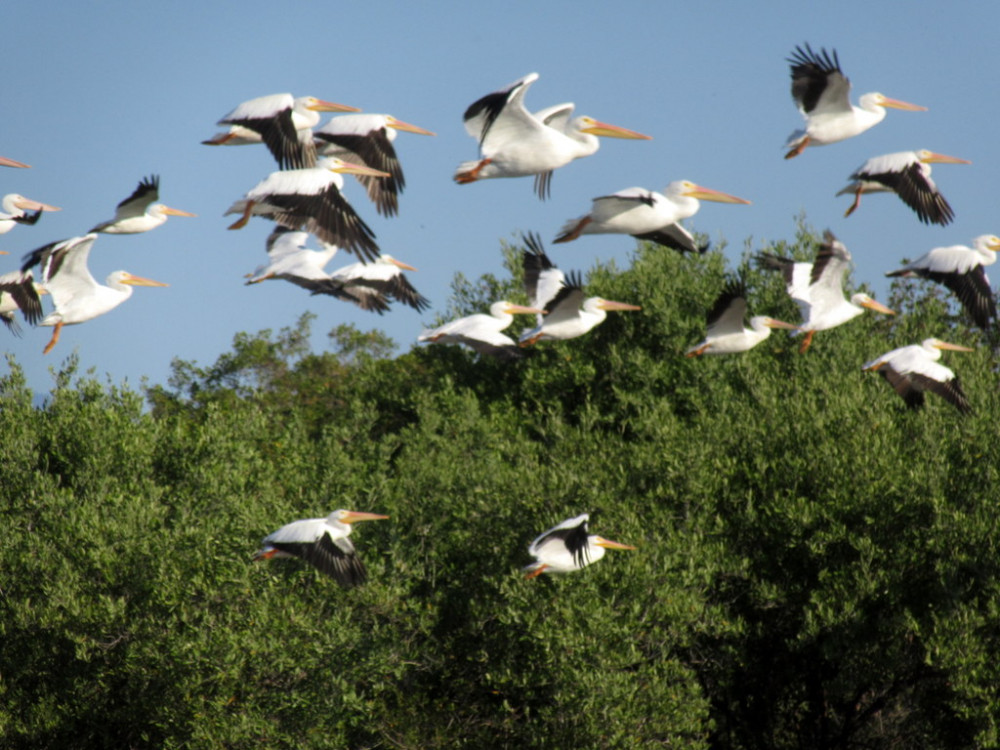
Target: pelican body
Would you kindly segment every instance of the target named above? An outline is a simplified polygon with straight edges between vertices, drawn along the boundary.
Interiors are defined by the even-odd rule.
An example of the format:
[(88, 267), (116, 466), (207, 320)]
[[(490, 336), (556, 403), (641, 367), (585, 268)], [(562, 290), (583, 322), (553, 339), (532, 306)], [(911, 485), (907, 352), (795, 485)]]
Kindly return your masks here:
[(317, 167), (273, 172), (227, 210), (225, 214), (242, 214), (228, 229), (239, 229), (246, 225), (251, 215), (263, 216), (291, 229), (305, 229), (326, 244), (335, 245), (368, 261), (374, 260), (379, 253), (372, 230), (361, 218), (342, 194), (344, 173), (386, 176), (383, 172), (335, 158), (322, 160)]
[(636, 550), (635, 546), (619, 543), (588, 532), (589, 514), (586, 513), (566, 520), (538, 536), (529, 547), (529, 552), (536, 560), (525, 568), (527, 578), (535, 578), (543, 573), (554, 574), (562, 574), (577, 571), (601, 559), (607, 549)]
[(570, 103), (557, 105), (532, 114), (524, 106), (524, 96), (530, 85), (539, 78), (537, 73), (531, 73), (506, 87), (481, 98), (468, 107), (463, 117), (467, 132), (479, 141), (481, 156), (478, 161), (464, 162), (457, 169), (453, 179), (460, 184), (491, 178), (535, 176), (535, 192), (543, 200), (549, 193), (552, 171), (578, 158), (593, 155), (600, 147), (598, 136), (650, 140), (648, 136), (584, 116), (570, 119), (575, 105)]
[(918, 408), (924, 404), (924, 392), (929, 391), (937, 394), (953, 405), (962, 413), (970, 413), (971, 407), (954, 372), (938, 362), (942, 355), (942, 350), (972, 352), (971, 348), (946, 342), (935, 338), (927, 338), (919, 345), (911, 345), (895, 349), (863, 365), (863, 371), (878, 371), (911, 408)]
[(887, 272), (886, 277), (924, 278), (943, 285), (955, 293), (966, 312), (977, 326), (984, 330), (989, 328), (997, 316), (996, 302), (984, 266), (995, 264), (1000, 246), (1000, 238), (995, 235), (982, 235), (973, 239), (972, 248), (960, 245), (935, 248), (916, 260), (895, 271)]
[(739, 280), (732, 280), (724, 288), (707, 314), (707, 330), (705, 339), (687, 351), (685, 357), (692, 357), (704, 355), (721, 355), (745, 352), (753, 348), (768, 338), (773, 328), (795, 329), (793, 325), (765, 316), (754, 316), (749, 321), (749, 328), (743, 327), (747, 312), (746, 289), (744, 283)]
[(376, 302), (388, 309), (386, 300), (392, 298), (418, 311), (422, 311), (429, 307), (430, 302), (415, 289), (402, 271), (417, 271), (414, 267), (387, 254), (381, 254), (371, 264), (355, 263), (339, 268), (331, 274), (330, 279), (339, 286), (341, 298), (359, 305), (363, 309), (372, 309)]
[(913, 209), (922, 223), (946, 225), (954, 219), (954, 212), (931, 178), (931, 163), (971, 164), (968, 160), (936, 153), (928, 150), (899, 152), (871, 158), (848, 177), (853, 181), (836, 194), (855, 194), (855, 200), (845, 213), (845, 217), (851, 215), (859, 206), (863, 193), (886, 192), (896, 193), (905, 204)]
[(323, 250), (315, 250), (305, 247), (309, 236), (307, 232), (293, 230), (279, 225), (272, 231), (267, 240), (268, 263), (257, 268), (249, 277), (245, 285), (251, 285), (272, 279), (282, 279), (314, 292), (321, 291), (322, 283), (328, 280), (330, 276), (323, 269), (340, 249), (335, 245), (324, 245)]
[(201, 143), (205, 145), (242, 145), (264, 143), (282, 169), (298, 169), (312, 167), (316, 165), (316, 152), (312, 137), (312, 128), (318, 124), (321, 112), (358, 112), (357, 108), (326, 101), (310, 96), (294, 98), (288, 93), (255, 98), (242, 103), (220, 120), (218, 125), (228, 125), (229, 129)]
[(849, 102), (851, 83), (841, 70), (836, 51), (831, 54), (822, 48), (817, 55), (807, 43), (804, 47), (798, 46), (788, 61), (791, 66), (791, 94), (806, 122), (805, 129), (792, 133), (785, 147), (791, 149), (784, 158), (789, 159), (800, 154), (806, 147), (831, 144), (860, 134), (882, 121), (887, 114), (886, 108), (914, 111), (925, 111), (925, 107), (890, 98), (878, 93), (868, 93), (860, 97), (857, 107)]
[(156, 174), (142, 180), (131, 195), (117, 205), (115, 216), (112, 220), (100, 223), (90, 230), (91, 233), (130, 234), (146, 232), (159, 226), (166, 222), (169, 216), (178, 216), (195, 217), (196, 214), (166, 206), (157, 202), (159, 195), (159, 178)]
[[(60, 211), (60, 208), (33, 200), (20, 195), (11, 193), (4, 196), (1, 205), (3, 210), (0, 214), (0, 235), (5, 234), (19, 224), (33, 225), (37, 222), (43, 211)], [(34, 211), (34, 214), (28, 214), (27, 211)]]
[(867, 294), (858, 292), (852, 295), (850, 299), (845, 298), (843, 288), (851, 262), (851, 253), (828, 229), (824, 234), (824, 242), (813, 263), (799, 262), (771, 254), (761, 253), (756, 258), (763, 267), (781, 271), (784, 277), (788, 294), (799, 306), (803, 321), (796, 329), (807, 334), (799, 350), (803, 353), (809, 349), (816, 331), (827, 330), (843, 324), (862, 314), (866, 309), (894, 316), (894, 311), (879, 303)]
[(57, 343), (63, 326), (83, 323), (106, 313), (123, 303), (132, 295), (132, 286), (148, 286), (163, 287), (167, 284), (135, 276), (125, 271), (114, 271), (107, 277), (106, 286), (98, 284), (87, 268), (87, 260), (97, 234), (89, 234), (50, 244), (34, 251), (26, 257), (22, 272), (39, 265), (41, 283), (52, 297), (54, 310), (40, 321), (40, 326), (54, 326), (52, 338), (43, 351), (47, 354)]
[(513, 314), (535, 314), (543, 312), (540, 308), (517, 305), (506, 301), (498, 301), (491, 305), (489, 314), (476, 314), (451, 321), (433, 329), (424, 330), (418, 337), (418, 342), (465, 344), (478, 353), (500, 358), (513, 359), (520, 356), (517, 346), (513, 340), (502, 333), (513, 321)]
[(535, 328), (522, 334), (519, 343), (521, 347), (533, 345), (541, 340), (566, 340), (582, 336), (605, 320), (609, 311), (632, 311), (641, 310), (641, 306), (595, 297), (585, 297), (582, 280), (578, 273), (572, 273), (567, 277), (551, 261), (545, 253), (539, 237), (533, 233), (523, 236), (526, 247), (522, 257), (526, 291), (534, 307), (544, 309), (544, 317), (540, 314)]
[(357, 522), (388, 519), (386, 515), (340, 509), (335, 511), (325, 518), (298, 520), (283, 526), (263, 539), (263, 548), (256, 553), (253, 559), (258, 560), (286, 557), (297, 557), (307, 561), (323, 573), (332, 577), (344, 588), (351, 588), (364, 583), (367, 577), (366, 570), (352, 543), (348, 538), (352, 530), (352, 524)]
[(700, 199), (724, 203), (751, 204), (747, 200), (701, 186), (686, 180), (670, 182), (662, 194), (639, 187), (634, 187), (593, 199), (591, 212), (583, 217), (567, 222), (554, 243), (565, 243), (576, 239), (582, 234), (597, 234), (604, 233), (627, 234), (642, 240), (648, 240), (684, 252), (704, 252), (708, 246), (699, 246), (679, 222), (694, 215), (700, 209)]
[(423, 135), (436, 135), (430, 131), (400, 120), (388, 114), (349, 114), (331, 118), (323, 127), (312, 131), (317, 152), (320, 156), (339, 157), (350, 162), (364, 165), (389, 174), (384, 180), (362, 175), (357, 176), (381, 215), (394, 217), (398, 212), (398, 196), (405, 187), (405, 178), (393, 144), (398, 130)]

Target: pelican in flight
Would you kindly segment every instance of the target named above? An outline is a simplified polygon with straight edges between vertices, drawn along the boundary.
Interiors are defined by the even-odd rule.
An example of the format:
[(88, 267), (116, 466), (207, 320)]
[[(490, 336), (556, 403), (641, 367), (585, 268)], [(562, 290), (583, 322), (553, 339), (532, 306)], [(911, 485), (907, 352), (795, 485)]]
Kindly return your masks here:
[(566, 520), (538, 536), (529, 547), (529, 552), (536, 560), (525, 568), (527, 578), (535, 578), (543, 573), (554, 574), (568, 573), (579, 570), (601, 559), (605, 554), (605, 549), (636, 550), (634, 546), (616, 542), (588, 532), (589, 514), (586, 513)]
[[(18, 194), (11, 193), (4, 196), (1, 204), (3, 210), (0, 214), (0, 235), (7, 233), (18, 224), (34, 225), (38, 220), (43, 211), (60, 211), (60, 208), (30, 199)], [(29, 215), (26, 211), (34, 211), (35, 213)]]
[(540, 308), (522, 306), (506, 301), (497, 301), (490, 306), (489, 314), (475, 314), (454, 320), (433, 329), (424, 330), (418, 337), (419, 342), (455, 344), (465, 344), (478, 353), (500, 358), (512, 359), (522, 356), (513, 340), (500, 332), (511, 325), (514, 314), (537, 314), (543, 312)]
[(995, 235), (981, 235), (974, 239), (971, 247), (959, 245), (934, 248), (924, 255), (900, 269), (886, 273), (886, 277), (924, 278), (943, 285), (954, 293), (974, 323), (981, 329), (988, 329), (997, 316), (995, 299), (984, 266), (995, 264), (1000, 246), (1000, 238)]
[(878, 371), (912, 409), (924, 405), (924, 392), (929, 391), (940, 396), (953, 405), (962, 413), (970, 413), (971, 407), (960, 385), (958, 378), (952, 370), (938, 362), (942, 355), (942, 350), (972, 352), (971, 348), (946, 342), (935, 338), (927, 338), (919, 345), (911, 345), (895, 349), (863, 365), (863, 371)]
[(808, 146), (827, 145), (858, 135), (882, 121), (886, 115), (886, 108), (914, 111), (926, 111), (924, 107), (889, 98), (879, 93), (868, 93), (860, 97), (859, 106), (852, 106), (849, 100), (851, 84), (841, 70), (836, 50), (831, 54), (822, 48), (818, 54), (807, 44), (803, 47), (799, 46), (787, 60), (791, 66), (791, 94), (806, 121), (805, 129), (794, 132), (784, 147), (792, 149), (784, 156), (787, 160), (798, 155)]
[(33, 272), (29, 271), (15, 271), (0, 275), (0, 319), (15, 336), (20, 336), (20, 328), (16, 321), (14, 313), (19, 310), (27, 323), (35, 325), (41, 320), (43, 313), (39, 292), (45, 293), (34, 283)]
[(365, 188), (370, 199), (375, 203), (377, 211), (384, 216), (395, 216), (398, 212), (398, 196), (405, 188), (405, 178), (393, 144), (398, 131), (431, 136), (435, 135), (432, 131), (407, 123), (387, 114), (349, 114), (331, 118), (325, 125), (313, 132), (317, 153), (321, 156), (340, 157), (350, 162), (364, 165), (389, 174), (388, 178), (380, 179), (361, 175), (357, 177)]
[(11, 159), (4, 157), (0, 157), (0, 166), (12, 167), (19, 168), (30, 168), (30, 165)]
[(464, 184), (483, 179), (506, 177), (535, 176), (535, 193), (543, 200), (549, 195), (552, 172), (578, 158), (591, 155), (600, 147), (598, 136), (650, 140), (648, 136), (584, 116), (571, 119), (574, 105), (570, 103), (553, 106), (532, 114), (527, 111), (523, 101), (526, 91), (538, 77), (538, 73), (531, 73), (500, 90), (482, 97), (467, 108), (464, 117), (466, 131), (480, 143), (481, 159), (460, 164), (454, 176), (456, 183)]
[(312, 128), (318, 124), (321, 112), (359, 112), (357, 108), (323, 100), (310, 96), (293, 98), (291, 94), (286, 93), (260, 97), (244, 102), (222, 118), (217, 124), (230, 126), (228, 130), (201, 142), (205, 145), (244, 145), (264, 142), (281, 169), (297, 169), (316, 166), (316, 152), (312, 137)]
[(824, 241), (813, 263), (798, 262), (772, 254), (762, 253), (755, 256), (762, 267), (780, 271), (784, 277), (788, 294), (799, 306), (803, 320), (796, 330), (807, 332), (799, 351), (803, 353), (808, 350), (816, 331), (831, 329), (849, 321), (860, 315), (867, 309), (894, 316), (894, 311), (879, 303), (865, 293), (854, 293), (849, 300), (845, 298), (843, 288), (851, 262), (851, 254), (846, 248), (828, 229), (824, 234)]
[(25, 271), (35, 266), (40, 266), (40, 282), (52, 298), (54, 310), (40, 321), (40, 326), (54, 326), (53, 335), (42, 353), (48, 353), (57, 344), (63, 326), (83, 323), (106, 313), (126, 301), (132, 294), (134, 286), (166, 287), (167, 284), (135, 276), (122, 270), (112, 272), (106, 279), (106, 286), (98, 284), (87, 268), (87, 259), (97, 235), (91, 232), (83, 236), (49, 244), (27, 254), (21, 270)]
[(335, 270), (329, 277), (336, 291), (330, 292), (339, 298), (352, 302), (363, 309), (378, 309), (373, 305), (388, 307), (387, 300), (391, 298), (420, 312), (429, 307), (430, 302), (415, 289), (402, 271), (417, 271), (414, 267), (387, 254), (381, 254), (371, 263), (354, 263)]
[(952, 208), (940, 193), (931, 177), (931, 163), (971, 164), (967, 160), (935, 153), (928, 150), (899, 152), (871, 158), (848, 177), (853, 181), (840, 191), (836, 195), (855, 194), (854, 203), (846, 210), (845, 217), (851, 215), (859, 206), (862, 194), (877, 192), (895, 192), (905, 204), (915, 211), (921, 223), (946, 225), (952, 221), (954, 216)]
[(391, 298), (420, 311), (429, 306), (429, 301), (418, 293), (401, 271), (415, 268), (384, 253), (370, 263), (354, 263), (327, 274), (324, 268), (340, 249), (335, 245), (324, 245), (322, 250), (313, 250), (306, 247), (308, 233), (277, 226), (267, 240), (268, 263), (259, 267), (247, 277), (246, 286), (272, 279), (283, 279), (317, 294), (326, 294), (358, 305), (361, 309), (381, 314), (389, 309)]
[(585, 297), (582, 280), (578, 273), (571, 273), (568, 277), (552, 263), (545, 253), (540, 238), (535, 234), (526, 234), (523, 239), (526, 247), (522, 257), (525, 288), (534, 308), (544, 309), (544, 317), (539, 313), (536, 327), (522, 334), (519, 343), (522, 347), (532, 345), (541, 340), (566, 340), (582, 336), (605, 320), (608, 311), (632, 311), (641, 310), (641, 306), (605, 299), (597, 296)]
[(746, 288), (743, 280), (731, 280), (724, 288), (707, 314), (707, 330), (705, 339), (684, 353), (686, 357), (740, 353), (750, 350), (769, 337), (773, 328), (795, 329), (794, 325), (765, 316), (755, 316), (750, 319), (748, 328), (743, 327), (747, 312)]
[(112, 220), (100, 223), (90, 230), (91, 233), (130, 234), (146, 232), (159, 226), (166, 222), (169, 216), (178, 216), (195, 217), (196, 214), (166, 206), (157, 202), (159, 195), (159, 178), (156, 174), (141, 180), (133, 193), (117, 205), (115, 215)]
[(700, 209), (700, 200), (750, 205), (750, 201), (695, 184), (686, 180), (670, 182), (662, 194), (639, 187), (634, 187), (593, 199), (591, 213), (566, 223), (554, 243), (563, 243), (577, 239), (580, 235), (606, 233), (627, 234), (642, 240), (648, 240), (684, 252), (705, 252), (709, 246), (698, 246), (692, 236), (679, 222), (694, 215)]
[(387, 515), (339, 509), (324, 518), (298, 520), (284, 526), (263, 539), (263, 548), (256, 553), (253, 560), (261, 560), (279, 557), (300, 557), (323, 573), (332, 577), (344, 588), (351, 588), (364, 583), (367, 577), (366, 570), (352, 543), (348, 538), (352, 531), (352, 523), (388, 519)]
[(238, 213), (241, 217), (228, 228), (233, 230), (244, 227), (252, 215), (263, 216), (291, 229), (305, 229), (327, 245), (335, 245), (366, 260), (374, 260), (380, 253), (372, 231), (343, 196), (343, 173), (384, 176), (388, 174), (371, 168), (346, 162), (338, 158), (323, 159), (317, 167), (273, 172), (227, 210), (226, 215)]
[(258, 267), (253, 273), (248, 275), (245, 285), (251, 285), (273, 279), (280, 279), (288, 281), (317, 294), (321, 291), (322, 283), (327, 281), (330, 277), (323, 269), (340, 249), (335, 245), (323, 245), (323, 250), (315, 250), (305, 247), (310, 234), (277, 225), (267, 239), (266, 245), (269, 262)]

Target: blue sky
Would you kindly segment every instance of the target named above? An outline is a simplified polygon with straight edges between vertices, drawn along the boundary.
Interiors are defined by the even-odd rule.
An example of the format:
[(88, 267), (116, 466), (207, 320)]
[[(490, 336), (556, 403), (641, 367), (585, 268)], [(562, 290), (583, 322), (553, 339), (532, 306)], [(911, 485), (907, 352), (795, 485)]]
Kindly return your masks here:
[[(53, 353), (41, 355), (51, 329), (26, 329), (20, 340), (0, 329), (0, 341), (25, 370), (32, 388), (43, 394), (53, 385), (50, 370), (76, 351), (81, 367), (115, 383), (166, 382), (174, 356), (208, 365), (230, 348), (234, 333), (289, 326), (306, 310), (316, 313), (314, 348), (326, 348), (326, 332), (343, 322), (385, 330), (404, 351), (447, 304), (452, 276), (503, 272), (498, 242), (526, 229), (539, 232), (548, 244), (566, 220), (587, 212), (592, 197), (632, 186), (661, 189), (673, 179), (686, 179), (749, 199), (753, 206), (706, 204), (687, 226), (728, 242), (731, 261), (745, 246), (794, 236), (797, 215), (838, 234), (855, 256), (855, 282), (869, 282), (884, 299), (883, 273), (937, 245), (966, 244), (979, 233), (999, 233), (1000, 153), (996, 146), (998, 60), (995, 41), (1000, 5), (928, 3), (563, 3), (265, 3), (250, 0), (240, 3), (132, 3), (16, 4), (4, 10), (2, 155), (32, 164), (30, 170), (0, 169), (0, 194), (16, 192), (64, 209), (0, 237), (0, 273), (15, 268), (22, 254), (49, 242), (79, 235), (111, 214), (145, 174), (160, 174), (162, 203), (197, 213), (141, 235), (100, 237), (91, 254), (91, 271), (100, 281), (117, 268), (171, 284), (167, 289), (139, 288), (123, 306), (90, 323), (66, 328)], [(211, 148), (199, 144), (216, 131), (215, 121), (245, 99), (282, 92), (318, 97), (392, 115), (437, 132), (433, 139), (402, 133), (396, 143), (408, 179), (398, 218), (380, 218), (357, 184), (348, 180), (347, 197), (374, 230), (382, 249), (420, 269), (410, 279), (434, 306), (422, 315), (401, 306), (380, 317), (277, 281), (245, 288), (242, 277), (262, 262), (269, 223), (257, 218), (239, 232), (227, 231), (226, 208), (276, 167), (263, 147)], [(476, 143), (463, 130), (461, 115), (471, 101), (534, 70), (541, 74), (526, 98), (531, 109), (571, 100), (581, 113), (654, 136), (651, 142), (604, 139), (600, 152), (555, 172), (549, 201), (536, 199), (530, 179), (492, 180), (459, 187), (450, 179), (457, 163), (477, 157)], [(857, 96), (870, 90), (926, 106), (924, 113), (891, 111), (883, 123), (857, 138), (783, 160), (782, 143), (802, 122), (789, 94), (787, 55), (802, 42), (836, 49)], [(938, 165), (933, 176), (957, 214), (952, 226), (926, 227), (894, 196), (867, 196), (855, 216), (842, 218), (850, 198), (834, 196), (852, 170), (873, 155), (921, 148), (970, 159), (972, 166)], [(626, 263), (635, 241), (607, 234), (548, 249), (558, 266), (585, 270), (601, 259)], [(352, 261), (341, 254), (330, 269)]]

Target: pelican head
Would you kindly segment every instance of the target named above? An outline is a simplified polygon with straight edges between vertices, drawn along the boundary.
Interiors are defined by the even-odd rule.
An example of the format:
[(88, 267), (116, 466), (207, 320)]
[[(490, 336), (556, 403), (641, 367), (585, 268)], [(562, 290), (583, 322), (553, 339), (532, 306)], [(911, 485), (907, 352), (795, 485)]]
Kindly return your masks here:
[(717, 202), (750, 205), (750, 201), (727, 194), (713, 189), (707, 188), (686, 180), (682, 180), (680, 186), (680, 194), (689, 197), (704, 200)]
[(358, 522), (380, 520), (384, 520), (389, 518), (389, 516), (379, 514), (363, 512), (359, 512), (343, 509), (338, 509), (329, 515), (327, 519), (330, 523), (337, 522), (344, 524), (350, 524)]
[(35, 211), (60, 211), (61, 208), (39, 202), (25, 197), (19, 194), (11, 194), (4, 197), (3, 203), (5, 208), (9, 210), (15, 208), (24, 211), (28, 210)]
[(980, 235), (973, 240), (973, 246), (978, 250), (988, 250), (994, 252), (1000, 252), (1000, 237), (993, 235)]
[(887, 97), (880, 93), (875, 92), (862, 97), (862, 107), (864, 107), (865, 100), (874, 105), (886, 108), (890, 108), (911, 111), (928, 111), (926, 107)]
[(921, 149), (916, 152), (918, 161), (922, 163), (942, 163), (965, 164), (971, 164), (971, 161), (964, 159), (936, 153), (925, 149)]
[(379, 259), (380, 261), (394, 265), (400, 269), (412, 271), (418, 271), (415, 267), (401, 261), (388, 254), (382, 254)]

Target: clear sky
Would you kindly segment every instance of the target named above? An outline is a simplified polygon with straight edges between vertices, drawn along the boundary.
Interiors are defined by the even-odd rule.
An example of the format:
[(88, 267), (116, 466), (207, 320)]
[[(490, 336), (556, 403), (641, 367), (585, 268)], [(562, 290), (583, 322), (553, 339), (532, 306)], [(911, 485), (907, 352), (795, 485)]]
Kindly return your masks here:
[[(503, 272), (498, 242), (524, 230), (538, 231), (549, 244), (566, 220), (586, 213), (593, 197), (636, 185), (658, 190), (674, 179), (686, 179), (754, 201), (752, 207), (707, 203), (687, 226), (731, 245), (725, 253), (735, 261), (745, 244), (794, 237), (796, 217), (804, 212), (812, 226), (832, 229), (855, 255), (855, 282), (868, 282), (885, 298), (884, 272), (938, 245), (967, 244), (976, 234), (999, 233), (1000, 153), (997, 148), (1000, 4), (738, 2), (271, 3), (245, 2), (118, 3), (17, 3), (4, 9), (5, 36), (0, 55), (4, 76), (0, 155), (32, 164), (31, 170), (0, 168), (0, 194), (15, 192), (64, 209), (0, 237), (0, 272), (15, 269), (24, 253), (50, 242), (82, 234), (112, 213), (145, 174), (160, 174), (162, 203), (197, 213), (141, 235), (99, 237), (90, 256), (91, 271), (100, 282), (116, 268), (171, 284), (168, 288), (137, 288), (131, 300), (99, 319), (65, 329), (53, 353), (41, 355), (51, 330), (26, 328), (20, 340), (0, 329), (0, 340), (41, 394), (53, 385), (49, 370), (75, 351), (83, 369), (116, 383), (165, 382), (174, 356), (207, 365), (230, 348), (234, 333), (289, 326), (306, 310), (316, 313), (314, 348), (326, 348), (326, 332), (343, 322), (384, 329), (404, 351), (446, 305), (453, 276)], [(400, 305), (381, 317), (278, 281), (245, 288), (242, 277), (261, 263), (271, 223), (255, 218), (241, 231), (227, 231), (226, 208), (276, 167), (264, 147), (209, 148), (199, 143), (217, 131), (216, 121), (243, 100), (279, 92), (318, 97), (397, 117), (437, 132), (433, 139), (402, 132), (395, 143), (408, 180), (397, 218), (383, 219), (350, 177), (345, 194), (376, 234), (381, 249), (419, 268), (410, 280), (434, 305), (422, 315)], [(535, 198), (530, 178), (484, 181), (460, 187), (451, 181), (456, 164), (477, 157), (476, 142), (464, 132), (461, 115), (474, 100), (534, 70), (541, 75), (526, 96), (530, 109), (574, 101), (578, 112), (654, 136), (652, 141), (603, 140), (601, 151), (555, 172), (549, 201)], [(885, 121), (859, 137), (782, 160), (784, 139), (803, 123), (789, 95), (788, 54), (802, 42), (836, 49), (857, 96), (871, 90), (928, 107), (922, 114), (891, 110)], [(893, 195), (866, 196), (857, 214), (843, 219), (850, 197), (834, 198), (851, 171), (871, 156), (921, 148), (970, 159), (973, 165), (938, 165), (933, 177), (957, 214), (950, 227), (926, 227)], [(605, 235), (547, 248), (560, 268), (585, 270), (601, 259), (625, 263), (635, 243), (630, 237)], [(340, 254), (329, 269), (354, 261)]]

